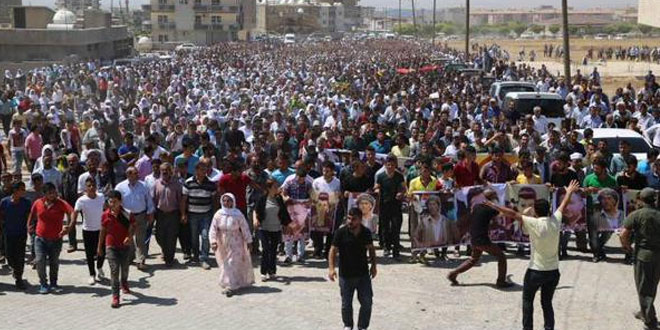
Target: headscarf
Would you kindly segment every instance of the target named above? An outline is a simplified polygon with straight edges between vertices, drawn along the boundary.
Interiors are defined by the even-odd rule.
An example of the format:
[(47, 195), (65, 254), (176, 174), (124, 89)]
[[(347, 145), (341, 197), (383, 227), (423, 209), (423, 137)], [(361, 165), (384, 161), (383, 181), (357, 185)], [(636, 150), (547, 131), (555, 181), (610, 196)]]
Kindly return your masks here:
[[(226, 216), (242, 216), (242, 214), (240, 210), (236, 208), (236, 200), (233, 194), (231, 193), (226, 193), (221, 196), (220, 202), (221, 200), (221, 208), (219, 211), (220, 214)], [(222, 201), (225, 196), (231, 198), (233, 204), (232, 208), (225, 208), (223, 204), (222, 206)]]

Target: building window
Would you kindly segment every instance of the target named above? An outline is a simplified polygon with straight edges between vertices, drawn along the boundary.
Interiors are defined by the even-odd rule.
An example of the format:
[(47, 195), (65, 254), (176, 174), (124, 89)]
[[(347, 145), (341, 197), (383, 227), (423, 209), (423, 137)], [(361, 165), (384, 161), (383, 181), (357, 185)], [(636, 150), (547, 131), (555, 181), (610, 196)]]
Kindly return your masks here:
[(193, 2), (197, 5), (200, 5), (202, 1), (200, 0), (195, 0), (195, 2)]
[(159, 35), (158, 37), (158, 41), (161, 42), (168, 42), (168, 36), (166, 35)]
[(221, 16), (212, 16), (211, 19), (212, 24), (217, 25), (222, 23)]
[(159, 0), (159, 4), (162, 5), (166, 5), (167, 4), (167, 0)]
[(188, 4), (188, 0), (179, 0), (179, 3), (182, 4), (186, 4), (187, 5)]
[(199, 24), (198, 25), (202, 23), (202, 16), (195, 16), (195, 24)]
[(211, 3), (211, 4), (215, 6), (215, 5), (219, 5), (220, 4), (220, 0), (212, 0)]
[(236, 12), (238, 9), (238, 7), (236, 6), (230, 6), (229, 9), (231, 12)]
[(168, 21), (168, 16), (164, 15), (158, 15), (158, 23), (167, 23)]

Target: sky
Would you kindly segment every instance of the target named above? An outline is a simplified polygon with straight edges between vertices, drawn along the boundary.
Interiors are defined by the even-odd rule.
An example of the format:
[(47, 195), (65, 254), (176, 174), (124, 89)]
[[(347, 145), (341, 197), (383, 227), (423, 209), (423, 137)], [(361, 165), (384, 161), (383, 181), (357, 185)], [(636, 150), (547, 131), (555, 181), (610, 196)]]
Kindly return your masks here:
[[(612, 0), (586, 1), (577, 1), (571, 0), (568, 5), (578, 8), (601, 7), (623, 7), (637, 4), (638, 0)], [(471, 6), (483, 8), (521, 8), (520, 0), (471, 0)], [(366, 6), (371, 6), (379, 8), (387, 7), (394, 8), (398, 7), (398, 0), (360, 0), (360, 4)], [(531, 8), (546, 4), (560, 7), (562, 1), (558, 0), (525, 0), (524, 7)], [(437, 7), (439, 8), (460, 6), (465, 4), (465, 0), (437, 0)], [(44, 5), (53, 7), (55, 0), (23, 0), (23, 5)], [(416, 0), (416, 8), (432, 8), (433, 0)], [(149, 3), (149, 0), (129, 0), (130, 7), (139, 7), (140, 5)], [(402, 0), (402, 8), (411, 8), (411, 0)], [(102, 0), (102, 6), (108, 8), (110, 5), (110, 0)], [(114, 0), (115, 7), (120, 0)], [(121, 0), (123, 4), (126, 0)]]

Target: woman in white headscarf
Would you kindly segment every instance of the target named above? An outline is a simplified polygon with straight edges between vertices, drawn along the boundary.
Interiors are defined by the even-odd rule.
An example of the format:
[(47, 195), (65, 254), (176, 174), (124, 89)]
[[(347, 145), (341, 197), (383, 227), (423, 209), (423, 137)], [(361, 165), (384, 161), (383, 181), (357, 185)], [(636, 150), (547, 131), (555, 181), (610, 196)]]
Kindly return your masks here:
[(234, 195), (229, 192), (221, 196), (221, 209), (215, 213), (209, 232), (209, 236), (211, 247), (215, 254), (220, 273), (220, 284), (228, 298), (238, 289), (249, 286), (254, 283), (254, 272), (252, 267), (251, 258), (249, 251), (252, 244), (252, 238), (247, 221), (241, 211), (237, 209)]

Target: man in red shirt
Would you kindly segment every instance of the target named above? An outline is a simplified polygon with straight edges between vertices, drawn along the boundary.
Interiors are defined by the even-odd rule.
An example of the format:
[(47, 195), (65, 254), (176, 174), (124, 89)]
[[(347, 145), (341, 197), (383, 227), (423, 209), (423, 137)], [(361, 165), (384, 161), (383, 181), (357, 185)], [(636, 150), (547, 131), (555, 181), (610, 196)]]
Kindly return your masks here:
[(109, 207), (102, 215), (100, 236), (97, 250), (97, 254), (101, 256), (105, 253), (110, 265), (111, 271), (112, 302), (110, 307), (115, 308), (119, 308), (119, 289), (121, 283), (121, 289), (124, 294), (129, 294), (128, 279), (131, 251), (133, 244), (132, 238), (135, 231), (135, 217), (122, 208), (122, 196), (119, 191), (113, 190), (108, 195), (108, 203)]
[[(74, 226), (71, 219), (73, 209), (67, 202), (62, 199), (58, 198), (57, 187), (51, 183), (44, 184), (44, 197), (36, 200), (32, 206), (29, 218), (37, 217), (36, 229), (35, 248), (37, 269), (40, 281), (40, 286), (39, 293), (46, 294), (50, 291), (57, 292), (61, 292), (61, 288), (57, 285), (59, 264), (59, 257), (62, 245), (62, 237), (68, 234)], [(46, 275), (46, 263), (47, 259), (49, 263), (50, 277), (50, 287), (48, 284), (48, 279)], [(63, 220), (66, 215), (68, 225), (64, 226)], [(30, 232), (34, 230), (28, 222), (28, 231)]]
[[(218, 182), (218, 196), (221, 196), (226, 193), (232, 193), (236, 199), (236, 206), (244, 215), (247, 220), (247, 207), (246, 190), (249, 185), (252, 185), (252, 180), (245, 174), (241, 172), (241, 167), (239, 163), (234, 161), (230, 163), (229, 167), (230, 169), (230, 173), (224, 174)], [(259, 187), (255, 187), (257, 190)]]
[(459, 161), (454, 168), (454, 175), (457, 187), (467, 187), (482, 184), (482, 181), (479, 176), (479, 165), (475, 162), (476, 156), (476, 150), (473, 146), (469, 146), (463, 151), (459, 150), (457, 154)]

